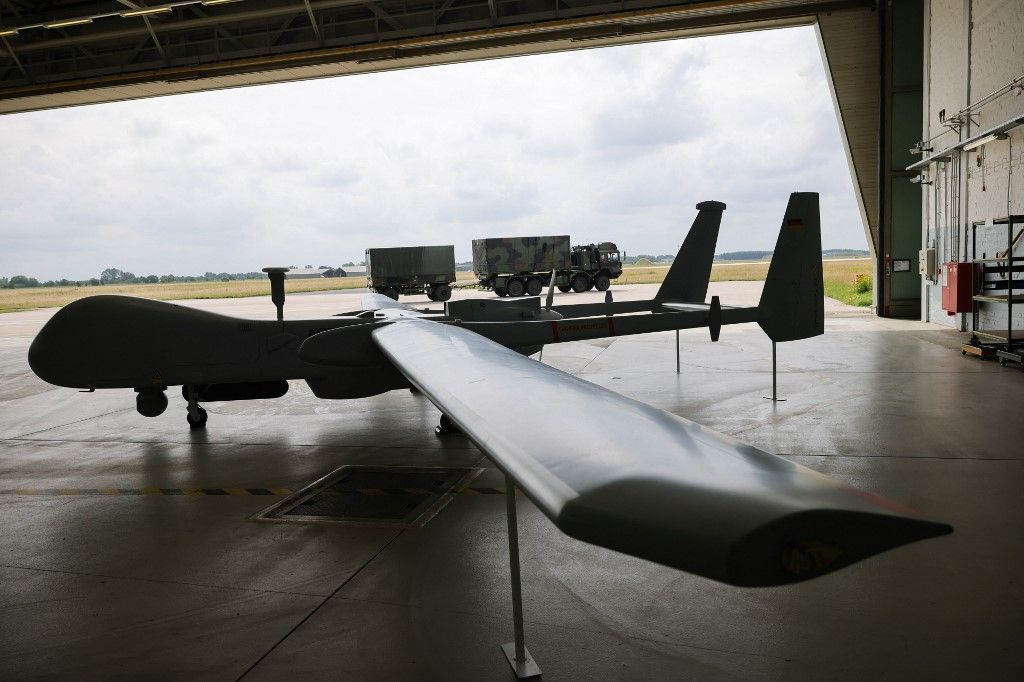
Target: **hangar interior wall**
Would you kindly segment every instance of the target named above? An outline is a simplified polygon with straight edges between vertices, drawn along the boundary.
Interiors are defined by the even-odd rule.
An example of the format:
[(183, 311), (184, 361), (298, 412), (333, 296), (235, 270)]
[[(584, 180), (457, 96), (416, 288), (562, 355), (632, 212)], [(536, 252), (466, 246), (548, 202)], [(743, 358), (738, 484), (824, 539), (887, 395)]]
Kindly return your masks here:
[[(1009, 91), (974, 109), (959, 131), (940, 122), (942, 110), (947, 118), (1005, 86), (1024, 74), (1024, 3), (1019, 0), (929, 0), (924, 7), (924, 137), (937, 152), (1024, 112), (1024, 93)], [(924, 176), (928, 182), (921, 198), (922, 243), (935, 248), (937, 262), (969, 260), (976, 256), (971, 251), (972, 223), (1024, 212), (1024, 126), (1010, 131), (1008, 140), (995, 140), (945, 163), (931, 163)], [(932, 281), (922, 281), (923, 319), (969, 330), (972, 320), (969, 314), (948, 315), (941, 307), (941, 287), (943, 281), (941, 274)], [(1006, 230), (1003, 226), (977, 228), (977, 257), (991, 257), (1006, 248)], [(1007, 320), (1004, 305), (982, 305), (978, 328), (1005, 328)], [(1015, 328), (1024, 327), (1024, 306), (1015, 306)], [(1024, 256), (1024, 238), (1016, 244), (1014, 255)]]

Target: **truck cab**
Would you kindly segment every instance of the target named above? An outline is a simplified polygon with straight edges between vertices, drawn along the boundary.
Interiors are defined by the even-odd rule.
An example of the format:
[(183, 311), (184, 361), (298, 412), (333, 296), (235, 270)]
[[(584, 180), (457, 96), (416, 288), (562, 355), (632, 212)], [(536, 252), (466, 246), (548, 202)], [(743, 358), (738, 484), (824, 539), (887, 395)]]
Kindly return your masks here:
[[(609, 242), (603, 242), (598, 244), (580, 245), (573, 247), (571, 256), (573, 273), (582, 273), (589, 277), (585, 284), (586, 289), (596, 288), (600, 291), (606, 290), (611, 280), (618, 278), (622, 272), (622, 266), (620, 253), (615, 243)], [(578, 281), (583, 284), (585, 278), (576, 279), (575, 275), (569, 280), (574, 284)], [(579, 286), (573, 286), (572, 290), (579, 290)]]

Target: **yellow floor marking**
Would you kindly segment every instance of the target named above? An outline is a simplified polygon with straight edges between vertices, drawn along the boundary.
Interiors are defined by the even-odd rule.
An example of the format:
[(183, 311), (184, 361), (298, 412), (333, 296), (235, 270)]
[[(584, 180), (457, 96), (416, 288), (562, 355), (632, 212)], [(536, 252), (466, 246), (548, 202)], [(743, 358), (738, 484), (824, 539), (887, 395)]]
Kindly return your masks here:
[(102, 488), (103, 489), (98, 489), (98, 493), (105, 495), (116, 495), (120, 494), (120, 489)]
[(251, 494), (244, 488), (224, 488), (223, 490), (230, 495), (241, 496), (247, 496)]
[(293, 494), (293, 490), (286, 488), (269, 488), (268, 490), (274, 494), (274, 495), (278, 495), (285, 496)]
[(197, 489), (182, 489), (182, 494), (190, 496), (202, 496), (206, 495), (205, 489), (199, 488)]
[(140, 492), (144, 495), (157, 495), (155, 496), (164, 495), (160, 488), (143, 488)]
[(75, 489), (58, 489), (56, 492), (57, 495), (68, 496), (75, 496), (79, 495), (79, 490)]

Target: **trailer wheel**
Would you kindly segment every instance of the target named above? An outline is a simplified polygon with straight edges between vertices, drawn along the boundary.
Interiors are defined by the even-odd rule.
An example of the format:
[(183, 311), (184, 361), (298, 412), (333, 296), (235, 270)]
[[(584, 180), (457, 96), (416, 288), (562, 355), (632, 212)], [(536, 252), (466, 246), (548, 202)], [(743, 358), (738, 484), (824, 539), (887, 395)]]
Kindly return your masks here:
[(541, 279), (536, 277), (532, 277), (527, 280), (526, 291), (529, 296), (537, 296), (541, 294), (544, 285)]
[(399, 300), (399, 291), (394, 287), (385, 287), (380, 293), (394, 300)]
[(610, 284), (610, 278), (605, 273), (601, 273), (597, 275), (594, 281), (594, 287), (599, 291), (605, 291), (609, 288)]
[(576, 293), (581, 293), (587, 290), (591, 285), (590, 278), (585, 274), (579, 273), (573, 277), (571, 281), (571, 288)]
[(431, 290), (430, 296), (432, 300), (441, 302), (449, 300), (452, 294), (451, 288), (445, 284), (438, 285), (435, 285)]
[(512, 279), (508, 281), (507, 287), (508, 295), (511, 297), (515, 297), (522, 296), (525, 292), (525, 287), (522, 281), (518, 279)]

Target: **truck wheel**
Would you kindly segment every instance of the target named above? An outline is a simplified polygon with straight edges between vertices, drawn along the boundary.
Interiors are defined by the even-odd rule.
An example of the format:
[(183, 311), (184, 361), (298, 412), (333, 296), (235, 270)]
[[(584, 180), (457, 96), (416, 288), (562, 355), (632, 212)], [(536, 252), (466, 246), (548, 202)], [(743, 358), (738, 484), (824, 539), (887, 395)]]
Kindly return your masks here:
[(586, 274), (580, 273), (572, 277), (571, 286), (572, 290), (576, 293), (581, 293), (587, 290), (591, 285), (590, 279)]
[(496, 295), (500, 297), (504, 297), (508, 296), (508, 292), (506, 288), (495, 288), (494, 291)]
[(511, 297), (515, 297), (522, 296), (525, 292), (525, 287), (522, 281), (517, 279), (513, 279), (508, 282), (507, 287), (508, 295)]
[(609, 288), (610, 284), (610, 278), (605, 273), (601, 273), (594, 279), (594, 287), (599, 291), (605, 291)]
[(541, 279), (536, 277), (532, 277), (527, 280), (526, 291), (529, 296), (536, 296), (540, 295), (543, 289), (543, 283)]
[(399, 292), (396, 288), (392, 287), (385, 287), (380, 293), (394, 300), (399, 300)]
[(451, 288), (447, 284), (435, 285), (431, 290), (431, 298), (432, 300), (441, 302), (449, 300), (452, 294)]
[(571, 291), (571, 287), (569, 286), (562, 285), (558, 285), (557, 288), (561, 293), (567, 293)]

